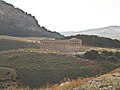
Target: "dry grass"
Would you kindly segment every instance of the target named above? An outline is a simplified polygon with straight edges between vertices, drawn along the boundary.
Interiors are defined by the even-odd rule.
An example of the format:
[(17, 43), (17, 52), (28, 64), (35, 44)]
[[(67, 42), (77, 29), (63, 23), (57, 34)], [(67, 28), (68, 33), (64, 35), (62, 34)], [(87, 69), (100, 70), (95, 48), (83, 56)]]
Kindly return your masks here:
[(108, 73), (109, 74), (120, 73), (120, 68), (118, 68)]
[(120, 77), (118, 76), (114, 76), (112, 75), (117, 75), (119, 74), (120, 76), (120, 68), (117, 69), (112, 71), (104, 75), (102, 75), (96, 78), (78, 78), (74, 80), (71, 80), (66, 78), (59, 84), (50, 85), (48, 82), (48, 85), (46, 87), (40, 88), (32, 89), (28, 87), (24, 88), (17, 88), (11, 87), (8, 89), (3, 89), (6, 90), (120, 90)]
[(100, 77), (94, 78), (94, 79), (87, 82), (79, 87), (74, 89), (75, 90), (120, 90), (120, 68), (117, 69), (112, 71), (104, 75), (98, 76)]
[(76, 87), (78, 87), (82, 85), (88, 81), (94, 79), (92, 78), (82, 78), (84, 79), (79, 78), (75, 80), (69, 80), (65, 82), (58, 84), (56, 84), (52, 86), (49, 88), (43, 89), (46, 90), (71, 90), (75, 88)]
[(83, 78), (78, 78), (75, 80), (70, 80), (66, 78), (65, 78), (62, 83), (58, 84), (51, 85), (48, 83), (49, 84), (45, 87), (40, 88), (36, 88), (32, 89), (28, 87), (24, 88), (20, 88), (10, 87), (7, 89), (2, 89), (5, 90), (73, 90), (73, 89), (82, 85), (88, 81), (94, 79), (92, 78), (85, 78), (81, 79)]

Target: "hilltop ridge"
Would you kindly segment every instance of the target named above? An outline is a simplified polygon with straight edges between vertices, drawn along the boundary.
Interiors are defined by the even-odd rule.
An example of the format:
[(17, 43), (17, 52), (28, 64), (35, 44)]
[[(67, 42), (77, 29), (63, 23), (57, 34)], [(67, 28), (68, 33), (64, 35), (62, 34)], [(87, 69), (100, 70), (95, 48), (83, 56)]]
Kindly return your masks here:
[(80, 34), (91, 35), (96, 35), (102, 37), (106, 37), (114, 39), (116, 39), (120, 40), (120, 26), (109, 26), (107, 27), (99, 28), (91, 29), (82, 31), (74, 32), (76, 31), (72, 31), (68, 32), (70, 31), (66, 32), (62, 32), (60, 33), (67, 36)]
[(35, 17), (30, 14), (26, 13), (22, 10), (21, 10), (18, 8), (16, 8), (12, 5), (7, 3), (2, 0), (0, 0), (0, 35), (14, 36), (21, 37), (45, 37), (60, 38), (64, 37), (64, 36), (56, 32), (52, 32), (48, 30), (43, 26), (40, 26), (38, 23), (38, 22)]

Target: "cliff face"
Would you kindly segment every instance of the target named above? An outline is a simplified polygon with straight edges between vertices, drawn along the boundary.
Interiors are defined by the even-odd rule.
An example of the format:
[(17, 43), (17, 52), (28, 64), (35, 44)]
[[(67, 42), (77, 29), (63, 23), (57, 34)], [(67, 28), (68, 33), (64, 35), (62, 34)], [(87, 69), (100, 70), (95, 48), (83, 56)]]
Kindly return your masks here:
[(16, 8), (13, 6), (1, 0), (0, 1), (0, 35), (16, 36), (21, 37), (45, 37), (60, 38), (64, 37), (64, 36), (56, 32), (53, 32), (49, 31), (43, 27), (40, 26), (34, 16), (32, 16), (17, 8)]

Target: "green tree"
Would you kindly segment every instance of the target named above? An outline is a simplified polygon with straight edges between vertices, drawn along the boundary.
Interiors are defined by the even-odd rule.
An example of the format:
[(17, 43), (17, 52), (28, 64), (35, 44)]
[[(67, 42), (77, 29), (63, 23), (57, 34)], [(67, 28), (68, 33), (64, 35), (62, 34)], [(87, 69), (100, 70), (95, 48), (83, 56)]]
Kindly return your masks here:
[(99, 57), (98, 51), (94, 50), (90, 50), (92, 51), (88, 51), (84, 54), (84, 58), (89, 59), (95, 59)]

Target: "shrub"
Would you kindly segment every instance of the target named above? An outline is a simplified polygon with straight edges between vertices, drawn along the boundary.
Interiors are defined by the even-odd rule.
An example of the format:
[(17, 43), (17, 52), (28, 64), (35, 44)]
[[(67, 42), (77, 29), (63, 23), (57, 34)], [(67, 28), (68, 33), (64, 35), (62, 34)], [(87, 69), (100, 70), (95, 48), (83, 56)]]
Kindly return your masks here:
[(120, 59), (120, 52), (115, 52), (114, 55), (116, 58)]
[(84, 54), (84, 58), (89, 59), (95, 59), (99, 57), (98, 51), (94, 50), (90, 50), (92, 51), (88, 51)]
[(112, 62), (117, 62), (119, 60), (114, 56), (109, 56), (108, 55), (107, 60), (110, 60)]
[(103, 60), (106, 60), (107, 57), (105, 56), (107, 55), (101, 54), (99, 58)]
[(83, 55), (79, 54), (76, 54), (78, 55), (74, 55), (79, 58), (83, 58)]
[(101, 53), (107, 56), (112, 56), (113, 54), (113, 52), (102, 51), (104, 52)]

